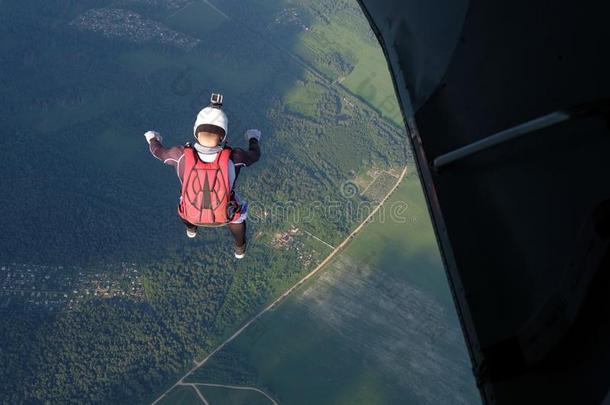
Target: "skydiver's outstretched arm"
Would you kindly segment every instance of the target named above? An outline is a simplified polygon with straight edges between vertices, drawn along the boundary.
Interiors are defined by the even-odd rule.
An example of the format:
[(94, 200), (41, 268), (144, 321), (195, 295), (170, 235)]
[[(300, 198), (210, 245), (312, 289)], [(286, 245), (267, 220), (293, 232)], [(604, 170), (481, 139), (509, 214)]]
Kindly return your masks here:
[(179, 162), (183, 154), (184, 146), (175, 146), (170, 148), (166, 148), (162, 145), (160, 141), (155, 139), (150, 142), (149, 147), (151, 154), (160, 160), (164, 163), (169, 165), (176, 166)]
[(170, 148), (165, 148), (161, 143), (162, 139), (161, 135), (153, 131), (149, 131), (144, 135), (149, 143), (149, 149), (151, 154), (168, 165), (177, 166), (183, 154), (184, 146), (177, 146)]
[(242, 166), (248, 166), (254, 163), (259, 160), (261, 154), (260, 149), (259, 141), (261, 136), (261, 132), (255, 129), (251, 129), (246, 132), (245, 136), (248, 141), (249, 147), (247, 151), (243, 149), (239, 148), (234, 148), (232, 155), (232, 159), (237, 167)]

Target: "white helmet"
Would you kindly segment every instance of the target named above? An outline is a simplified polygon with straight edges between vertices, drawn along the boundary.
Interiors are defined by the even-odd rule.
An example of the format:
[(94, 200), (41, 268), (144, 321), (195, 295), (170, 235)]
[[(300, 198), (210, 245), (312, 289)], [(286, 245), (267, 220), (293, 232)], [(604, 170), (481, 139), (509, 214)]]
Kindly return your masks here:
[(215, 106), (210, 106), (203, 108), (198, 114), (194, 126), (194, 135), (197, 139), (197, 128), (202, 125), (213, 125), (222, 128), (224, 131), (224, 136), (221, 142), (224, 142), (227, 136), (228, 130), (228, 119), (226, 115), (219, 107)]

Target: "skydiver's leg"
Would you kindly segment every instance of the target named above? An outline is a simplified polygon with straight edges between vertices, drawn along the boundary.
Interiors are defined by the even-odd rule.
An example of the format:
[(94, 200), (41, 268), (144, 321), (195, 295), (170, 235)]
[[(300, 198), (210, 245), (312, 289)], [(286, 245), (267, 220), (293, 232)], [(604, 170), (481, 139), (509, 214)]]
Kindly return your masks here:
[(186, 229), (187, 235), (188, 237), (193, 238), (196, 236), (197, 232), (197, 226), (196, 226), (181, 218), (182, 222), (186, 225), (187, 231)]
[(246, 222), (245, 220), (240, 223), (229, 223), (228, 226), (229, 229), (234, 238), (236, 247), (243, 247), (246, 242)]

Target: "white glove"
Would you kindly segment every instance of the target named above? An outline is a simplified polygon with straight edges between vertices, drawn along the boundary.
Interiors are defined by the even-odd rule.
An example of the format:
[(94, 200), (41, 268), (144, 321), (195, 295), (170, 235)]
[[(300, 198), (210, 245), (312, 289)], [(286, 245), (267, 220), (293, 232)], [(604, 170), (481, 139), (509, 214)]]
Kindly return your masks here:
[(260, 141), (261, 133), (261, 131), (257, 129), (250, 129), (246, 131), (245, 136), (246, 140), (249, 142), (250, 139), (254, 138), (258, 141)]
[(158, 132), (154, 131), (147, 131), (144, 135), (149, 145), (152, 139), (156, 139), (160, 142), (162, 141), (162, 137)]

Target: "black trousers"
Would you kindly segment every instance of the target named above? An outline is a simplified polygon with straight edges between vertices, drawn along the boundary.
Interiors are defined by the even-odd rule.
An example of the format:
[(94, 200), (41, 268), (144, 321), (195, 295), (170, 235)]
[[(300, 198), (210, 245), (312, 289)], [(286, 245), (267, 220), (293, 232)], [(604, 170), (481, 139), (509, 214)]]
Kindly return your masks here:
[[(227, 226), (234, 239), (236, 246), (243, 246), (246, 242), (246, 220), (240, 223), (231, 223), (227, 224)], [(192, 229), (192, 228), (196, 229), (198, 227), (182, 219), (182, 221), (188, 228)]]

